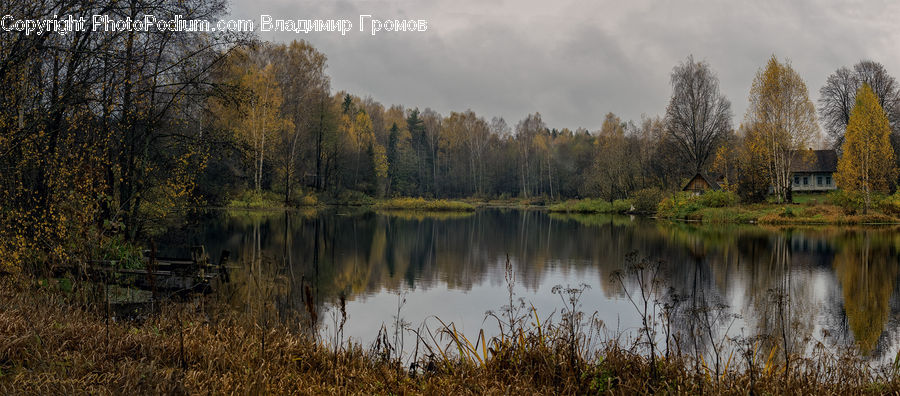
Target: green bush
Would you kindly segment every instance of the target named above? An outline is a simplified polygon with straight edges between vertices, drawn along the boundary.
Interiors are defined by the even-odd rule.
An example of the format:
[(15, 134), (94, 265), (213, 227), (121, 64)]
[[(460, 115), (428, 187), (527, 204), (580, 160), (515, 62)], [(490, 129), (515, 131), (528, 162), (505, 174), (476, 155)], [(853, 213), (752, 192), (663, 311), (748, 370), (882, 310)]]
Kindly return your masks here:
[(700, 202), (703, 207), (721, 207), (732, 206), (738, 202), (738, 196), (733, 192), (722, 190), (709, 190), (699, 195)]
[(709, 190), (700, 195), (695, 195), (688, 192), (679, 192), (661, 201), (657, 207), (657, 213), (659, 217), (670, 218), (685, 218), (694, 212), (704, 208), (715, 208), (731, 206), (738, 202), (738, 196), (732, 192), (721, 190)]
[(618, 213), (626, 213), (631, 211), (633, 205), (631, 200), (625, 199), (617, 199), (612, 202), (612, 208), (613, 212)]
[(343, 190), (334, 197), (332, 203), (337, 205), (360, 206), (366, 206), (374, 204), (375, 199), (361, 192), (353, 190)]
[(795, 214), (791, 207), (787, 206), (788, 207), (784, 207), (782, 211), (781, 216), (787, 218), (791, 218), (795, 217)]
[(882, 198), (878, 204), (878, 206), (885, 214), (894, 215), (900, 215), (900, 190), (896, 193)]
[(699, 197), (687, 192), (679, 192), (662, 200), (657, 207), (657, 212), (658, 216), (668, 218), (684, 218), (689, 214), (701, 208)]
[(837, 190), (832, 192), (828, 196), (830, 201), (834, 204), (844, 209), (847, 214), (855, 214), (865, 206), (865, 195), (859, 192), (842, 190)]
[(637, 212), (646, 213), (652, 213), (657, 211), (657, 207), (664, 197), (663, 192), (656, 187), (641, 189), (634, 193), (634, 207)]
[(253, 189), (245, 191), (232, 200), (229, 205), (231, 207), (244, 208), (277, 208), (283, 206), (283, 197), (276, 193), (264, 190), (260, 191), (252, 190)]
[(143, 253), (143, 249), (139, 246), (126, 240), (122, 235), (117, 234), (103, 240), (100, 245), (96, 255), (98, 259), (106, 261), (106, 260), (114, 262), (116, 267), (120, 268), (137, 269), (144, 268)]

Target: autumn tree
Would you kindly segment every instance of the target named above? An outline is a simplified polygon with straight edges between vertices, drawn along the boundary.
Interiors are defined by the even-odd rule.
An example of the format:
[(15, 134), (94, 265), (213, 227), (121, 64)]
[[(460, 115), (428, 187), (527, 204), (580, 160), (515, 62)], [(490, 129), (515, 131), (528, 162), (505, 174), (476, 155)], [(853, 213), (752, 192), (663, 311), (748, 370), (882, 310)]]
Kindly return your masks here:
[[(321, 189), (321, 179), (323, 163), (323, 146), (328, 128), (325, 102), (329, 100), (330, 81), (325, 72), (326, 57), (306, 41), (300, 40), (288, 44), (268, 45), (264, 52), (270, 57), (275, 68), (274, 74), (283, 94), (281, 113), (291, 121), (291, 128), (285, 128), (280, 136), (276, 159), (280, 169), (284, 201), (288, 202), (292, 195), (297, 176), (297, 170), (301, 163), (301, 158), (313, 158), (314, 164), (310, 165), (314, 170), (314, 187)], [(301, 144), (307, 141), (311, 144)]]
[(895, 78), (888, 74), (883, 65), (877, 62), (865, 60), (854, 65), (852, 69), (847, 67), (841, 67), (829, 76), (824, 86), (820, 89), (819, 112), (823, 126), (828, 134), (834, 147), (839, 150), (843, 143), (845, 133), (850, 120), (852, 110), (856, 104), (856, 95), (863, 84), (869, 85), (886, 115), (894, 133), (900, 132), (900, 87)]
[(431, 183), (430, 191), (436, 196), (440, 193), (438, 172), (439, 166), (439, 155), (442, 136), (442, 122), (443, 118), (439, 113), (427, 107), (421, 114), (423, 125), (423, 129), (421, 129), (421, 141), (425, 149), (422, 156), (423, 163), (427, 164), (429, 168), (424, 168), (423, 171), (430, 169), (430, 176), (424, 176), (428, 173), (423, 174), (422, 180), (430, 179)]
[(748, 125), (741, 125), (738, 131), (738, 138), (741, 142), (736, 146), (737, 166), (736, 172), (737, 190), (743, 202), (760, 202), (766, 199), (773, 178), (769, 175), (771, 170), (770, 163), (771, 157), (768, 150), (768, 140), (762, 129), (753, 124)]
[[(644, 145), (648, 143), (641, 141), (642, 132), (639, 127), (630, 122), (625, 122), (613, 113), (607, 113), (601, 128), (591, 140), (592, 147), (591, 165), (587, 167), (579, 192), (586, 196), (598, 196), (608, 200), (628, 198), (632, 192), (643, 187), (644, 180), (640, 167), (643, 162), (642, 155)], [(588, 143), (575, 138), (572, 144)]]
[(695, 173), (699, 173), (715, 150), (719, 141), (731, 128), (731, 104), (719, 90), (718, 78), (706, 62), (695, 62), (691, 55), (686, 60), (674, 68), (671, 77), (673, 92), (666, 110), (665, 123), (667, 129), (686, 161), (690, 163)]
[(870, 355), (878, 348), (879, 340), (885, 331), (886, 323), (890, 317), (890, 300), (894, 290), (898, 269), (895, 260), (892, 260), (892, 245), (881, 238), (873, 237), (868, 233), (847, 233), (835, 242), (837, 252), (832, 263), (835, 277), (839, 283), (843, 299), (842, 309), (846, 312), (846, 324), (861, 352), (866, 355)]
[(838, 162), (835, 180), (838, 186), (847, 191), (862, 193), (864, 198), (864, 211), (868, 211), (871, 205), (871, 195), (875, 192), (887, 193), (894, 185), (897, 173), (893, 150), (890, 144), (890, 136), (891, 130), (887, 116), (879, 103), (877, 96), (869, 85), (864, 83), (855, 96), (856, 103), (852, 110), (842, 148), (842, 155)]
[(429, 150), (426, 141), (426, 132), (424, 120), (420, 116), (419, 108), (407, 109), (406, 124), (406, 129), (410, 136), (410, 143), (416, 166), (416, 189), (419, 196), (423, 195), (426, 189), (428, 171), (432, 169), (424, 159), (427, 158)]
[(722, 138), (713, 156), (712, 163), (712, 170), (723, 177), (723, 181), (720, 187), (731, 191), (735, 191), (737, 186), (736, 182), (738, 178), (740, 141), (737, 135), (733, 131), (729, 131)]
[(241, 100), (222, 104), (217, 101), (213, 102), (214, 113), (219, 125), (230, 130), (236, 140), (246, 148), (246, 156), (251, 164), (253, 189), (259, 194), (263, 186), (266, 159), (271, 157), (277, 139), (283, 131), (295, 128), (290, 119), (282, 115), (283, 94), (275, 78), (275, 67), (271, 64), (260, 66), (252, 53), (236, 52), (230, 61), (231, 82), (240, 89)]
[[(188, 34), (166, 30), (109, 32), (89, 29), (61, 35), (0, 34), (0, 82), (5, 87), (0, 94), (0, 207), (0, 262), (12, 257), (18, 267), (26, 256), (33, 263), (71, 262), (93, 244), (116, 232), (133, 241), (150, 221), (159, 221), (158, 212), (190, 206), (195, 175), (204, 168), (209, 148), (205, 120), (207, 99), (222, 87), (212, 77), (216, 65), (244, 39), (236, 35), (204, 33)], [(225, 13), (223, 0), (69, 1), (6, 0), (2, 9), (23, 19), (45, 20), (59, 14), (90, 19), (92, 15), (108, 15), (115, 20), (152, 14), (168, 20), (178, 14), (184, 18), (215, 21)]]
[(360, 155), (362, 151), (370, 149), (374, 142), (373, 126), (370, 118), (365, 111), (359, 111), (355, 116), (351, 129), (350, 127), (352, 141), (354, 146), (355, 152), (354, 187), (358, 186), (359, 180)]
[(788, 62), (782, 63), (773, 55), (765, 67), (758, 71), (751, 88), (749, 105), (746, 116), (746, 123), (753, 127), (765, 144), (755, 147), (766, 160), (771, 184), (778, 199), (784, 202), (792, 202), (792, 184), (791, 169), (794, 164), (804, 160), (805, 149), (810, 146), (820, 134), (813, 103), (809, 99), (806, 84)]
[(515, 138), (519, 151), (519, 157), (521, 188), (521, 193), (523, 197), (528, 197), (533, 184), (531, 180), (531, 174), (533, 173), (531, 169), (531, 163), (534, 150), (534, 141), (537, 135), (544, 132), (546, 128), (546, 124), (542, 120), (540, 113), (530, 114), (524, 119), (517, 123), (515, 130)]

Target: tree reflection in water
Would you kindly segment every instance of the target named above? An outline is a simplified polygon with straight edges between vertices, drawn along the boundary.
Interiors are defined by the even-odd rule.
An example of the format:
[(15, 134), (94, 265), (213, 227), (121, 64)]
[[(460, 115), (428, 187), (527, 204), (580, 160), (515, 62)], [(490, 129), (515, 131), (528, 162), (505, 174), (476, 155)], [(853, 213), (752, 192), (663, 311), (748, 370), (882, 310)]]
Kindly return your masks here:
[(508, 298), (504, 282), (506, 256), (515, 268), (517, 293), (546, 315), (560, 308), (550, 292), (554, 285), (587, 283), (593, 287), (582, 298), (586, 310), (597, 313), (612, 331), (631, 331), (640, 328), (640, 316), (631, 309), (621, 288), (608, 283), (612, 272), (624, 269), (626, 255), (634, 250), (644, 257), (663, 260), (660, 306), (676, 295), (681, 302), (671, 324), (672, 340), (679, 336), (678, 347), (701, 351), (720, 340), (761, 335), (760, 354), (807, 353), (816, 341), (834, 346), (855, 345), (872, 359), (891, 359), (898, 346), (892, 324), (900, 311), (896, 289), (900, 236), (895, 228), (868, 228), (806, 227), (776, 228), (745, 225), (705, 225), (659, 222), (641, 217), (549, 214), (541, 211), (488, 209), (464, 214), (430, 214), (418, 212), (379, 213), (330, 209), (316, 212), (214, 212), (187, 229), (171, 230), (159, 245), (185, 249), (192, 244), (206, 244), (208, 252), (232, 251), (238, 268), (232, 271), (234, 281), (219, 288), (218, 295), (236, 307), (258, 315), (262, 326), (276, 320), (315, 332), (328, 331), (320, 318), (339, 304), (341, 294), (347, 297), (346, 332), (364, 342), (371, 341), (383, 323), (390, 323), (397, 290), (409, 290), (404, 319), (416, 324), (433, 314), (473, 330), (491, 326), (483, 320), (485, 311), (501, 308)]

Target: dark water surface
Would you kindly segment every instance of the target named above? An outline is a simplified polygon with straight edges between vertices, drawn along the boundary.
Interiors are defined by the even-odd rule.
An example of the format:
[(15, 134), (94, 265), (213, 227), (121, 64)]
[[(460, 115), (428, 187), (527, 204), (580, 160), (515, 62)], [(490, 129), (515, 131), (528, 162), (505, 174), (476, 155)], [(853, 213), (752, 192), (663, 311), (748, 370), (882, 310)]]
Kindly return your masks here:
[[(640, 217), (614, 216), (553, 215), (542, 211), (486, 209), (466, 214), (380, 213), (331, 209), (317, 212), (269, 212), (227, 211), (211, 212), (196, 224), (167, 234), (159, 243), (172, 251), (203, 243), (215, 260), (224, 248), (232, 252), (232, 282), (217, 293), (239, 309), (263, 311), (287, 321), (309, 316), (310, 306), (317, 313), (319, 334), (333, 334), (336, 307), (342, 294), (347, 299), (344, 335), (364, 344), (372, 342), (382, 325), (391, 330), (399, 307), (400, 317), (414, 327), (439, 318), (473, 337), (483, 328), (489, 335), (497, 330), (496, 322), (485, 319), (485, 311), (496, 311), (509, 302), (505, 265), (508, 257), (514, 271), (514, 292), (544, 317), (553, 314), (558, 319), (562, 300), (550, 291), (556, 285), (590, 285), (581, 298), (582, 311), (596, 313), (609, 333), (633, 333), (641, 318), (620, 284), (610, 282), (613, 274), (624, 269), (629, 251), (652, 260), (663, 260), (655, 286), (660, 303), (680, 295), (683, 307), (701, 304), (714, 314), (715, 338), (779, 333), (784, 326), (799, 351), (818, 342), (832, 347), (852, 346), (873, 360), (893, 360), (898, 348), (898, 275), (900, 271), (900, 233), (895, 227), (772, 227), (725, 225), (717, 226), (662, 222)], [(684, 315), (673, 318), (673, 328), (691, 331)], [(638, 283), (626, 273), (626, 287), (636, 291)]]

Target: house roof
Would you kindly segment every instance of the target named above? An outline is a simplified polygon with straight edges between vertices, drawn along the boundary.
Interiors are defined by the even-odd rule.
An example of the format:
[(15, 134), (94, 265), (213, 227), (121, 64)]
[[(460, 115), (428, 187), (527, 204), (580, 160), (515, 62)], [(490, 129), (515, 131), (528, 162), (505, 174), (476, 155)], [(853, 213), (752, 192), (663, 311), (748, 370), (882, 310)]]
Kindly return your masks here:
[(801, 157), (799, 152), (795, 153), (795, 157), (790, 170), (792, 172), (836, 172), (837, 168), (837, 154), (835, 150), (807, 150), (813, 154), (804, 153)]
[(687, 191), (689, 187), (695, 179), (699, 178), (706, 182), (710, 189), (715, 190), (721, 189), (721, 188), (714, 177), (710, 177), (710, 175), (705, 174), (701, 173), (697, 173), (694, 177), (691, 178), (683, 188), (682, 191)]

